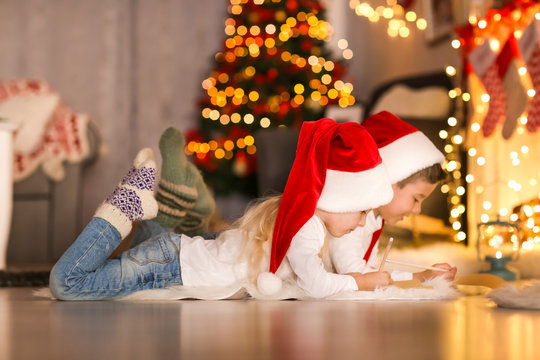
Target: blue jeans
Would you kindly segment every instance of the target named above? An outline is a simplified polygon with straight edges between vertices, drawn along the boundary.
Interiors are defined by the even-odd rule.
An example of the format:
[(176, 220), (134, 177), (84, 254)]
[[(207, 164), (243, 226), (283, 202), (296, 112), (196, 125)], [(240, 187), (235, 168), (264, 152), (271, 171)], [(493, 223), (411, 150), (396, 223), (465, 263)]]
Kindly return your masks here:
[(94, 300), (118, 298), (140, 290), (159, 288), (182, 283), (179, 260), (180, 235), (173, 233), (162, 233), (145, 241), (123, 253), (119, 259), (109, 259), (110, 254), (115, 250), (122, 240), (118, 230), (105, 220), (100, 218), (93, 218), (71, 246), (66, 251), (51, 270), (50, 281), (50, 288), (53, 295), (59, 300)]
[(129, 246), (131, 248), (135, 247), (141, 243), (157, 235), (168, 232), (174, 232), (173, 228), (166, 227), (155, 221), (151, 220), (142, 220), (135, 229)]

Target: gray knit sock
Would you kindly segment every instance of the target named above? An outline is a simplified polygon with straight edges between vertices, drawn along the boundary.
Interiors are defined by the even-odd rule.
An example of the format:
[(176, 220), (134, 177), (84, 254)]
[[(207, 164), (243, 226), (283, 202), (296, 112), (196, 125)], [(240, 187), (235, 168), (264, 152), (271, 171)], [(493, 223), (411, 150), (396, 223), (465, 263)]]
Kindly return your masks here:
[(163, 161), (161, 175), (156, 198), (158, 202), (159, 212), (155, 220), (162, 225), (174, 229), (178, 232), (192, 236), (201, 234), (206, 231), (210, 216), (215, 208), (215, 203), (211, 194), (206, 186), (202, 177), (195, 165), (188, 161), (184, 153), (185, 141), (183, 134), (173, 127), (169, 127), (161, 136), (159, 146)]

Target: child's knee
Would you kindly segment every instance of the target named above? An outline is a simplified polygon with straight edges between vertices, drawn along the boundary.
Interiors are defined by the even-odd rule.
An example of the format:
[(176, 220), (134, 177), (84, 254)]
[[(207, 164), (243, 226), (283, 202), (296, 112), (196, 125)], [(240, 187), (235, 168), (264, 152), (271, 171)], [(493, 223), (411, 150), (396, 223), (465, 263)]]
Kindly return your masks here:
[(56, 299), (61, 300), (73, 300), (74, 297), (72, 293), (72, 287), (68, 284), (66, 274), (62, 271), (55, 265), (50, 273), (49, 280), (49, 287), (52, 294)]

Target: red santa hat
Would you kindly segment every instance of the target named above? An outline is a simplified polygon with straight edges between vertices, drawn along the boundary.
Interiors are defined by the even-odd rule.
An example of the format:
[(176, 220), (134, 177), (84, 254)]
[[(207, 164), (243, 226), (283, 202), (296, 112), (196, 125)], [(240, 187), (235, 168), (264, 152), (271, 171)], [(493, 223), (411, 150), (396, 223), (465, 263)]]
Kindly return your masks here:
[(393, 196), (393, 192), (375, 142), (363, 126), (357, 123), (338, 123), (330, 119), (322, 119), (317, 121), (304, 123), (300, 133), (295, 159), (282, 197), (275, 224), (272, 243), (269, 272), (276, 273), (288, 249), (292, 239), (300, 229), (313, 215), (316, 208), (335, 213), (360, 211), (372, 209), (390, 202)]
[(370, 116), (363, 121), (362, 124), (373, 138), (377, 145), (384, 164), (387, 170), (391, 183), (394, 184), (407, 178), (417, 172), (438, 163), (442, 164), (445, 159), (444, 155), (439, 151), (429, 138), (417, 129), (386, 110)]

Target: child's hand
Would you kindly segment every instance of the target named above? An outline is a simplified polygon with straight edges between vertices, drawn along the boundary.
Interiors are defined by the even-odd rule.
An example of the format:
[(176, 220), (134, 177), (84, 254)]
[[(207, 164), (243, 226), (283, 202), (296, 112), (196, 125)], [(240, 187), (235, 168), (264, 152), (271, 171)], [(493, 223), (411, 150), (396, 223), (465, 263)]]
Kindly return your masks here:
[(451, 281), (454, 280), (457, 270), (457, 268), (450, 265), (446, 263), (438, 263), (431, 266), (435, 267), (440, 268), (448, 271), (443, 271), (427, 270), (419, 272), (413, 274), (413, 279), (417, 279), (423, 281), (440, 276), (447, 280)]
[(359, 290), (373, 290), (378, 287), (382, 287), (390, 285), (392, 281), (389, 273), (384, 271), (385, 272), (372, 272), (363, 274), (361, 273), (351, 273), (345, 274), (352, 276), (355, 280), (357, 284)]

